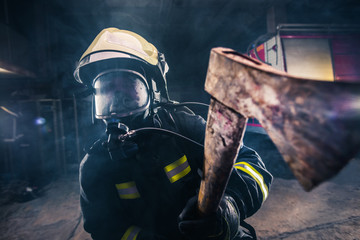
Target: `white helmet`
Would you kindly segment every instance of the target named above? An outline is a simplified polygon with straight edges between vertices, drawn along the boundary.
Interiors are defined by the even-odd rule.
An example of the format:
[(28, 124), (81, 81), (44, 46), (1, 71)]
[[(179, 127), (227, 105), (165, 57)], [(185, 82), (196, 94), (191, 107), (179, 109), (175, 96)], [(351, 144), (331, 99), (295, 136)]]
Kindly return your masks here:
[(136, 113), (142, 112), (150, 108), (154, 109), (158, 103), (169, 102), (165, 75), (168, 70), (168, 66), (166, 62), (163, 54), (159, 53), (154, 46), (139, 35), (130, 31), (122, 30), (115, 28), (108, 28), (101, 31), (81, 57), (74, 73), (75, 79), (79, 82), (94, 90), (95, 110), (95, 117), (101, 119), (118, 118), (130, 116)]

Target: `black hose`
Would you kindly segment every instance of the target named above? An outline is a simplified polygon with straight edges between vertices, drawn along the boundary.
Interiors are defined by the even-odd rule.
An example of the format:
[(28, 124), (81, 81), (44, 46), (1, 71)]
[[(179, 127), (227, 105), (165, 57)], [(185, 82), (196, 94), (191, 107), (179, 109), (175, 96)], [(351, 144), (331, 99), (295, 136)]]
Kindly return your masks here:
[(209, 107), (209, 104), (202, 103), (198, 102), (182, 102), (180, 103), (176, 103), (170, 104), (168, 105), (180, 106), (195, 105), (207, 107)]
[(123, 141), (134, 138), (135, 137), (139, 134), (145, 133), (148, 132), (156, 132), (164, 134), (171, 136), (175, 136), (182, 139), (186, 140), (198, 146), (203, 148), (204, 146), (204, 145), (198, 142), (176, 132), (165, 129), (152, 127), (144, 127), (146, 128), (141, 128), (133, 130), (130, 130), (127, 134), (121, 135), (119, 135), (119, 140)]

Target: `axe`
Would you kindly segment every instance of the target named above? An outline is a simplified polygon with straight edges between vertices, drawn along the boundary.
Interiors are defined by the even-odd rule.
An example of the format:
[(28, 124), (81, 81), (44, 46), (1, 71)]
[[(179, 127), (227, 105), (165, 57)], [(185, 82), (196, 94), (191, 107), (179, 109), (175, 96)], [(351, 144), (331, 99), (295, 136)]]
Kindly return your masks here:
[(295, 176), (305, 190), (309, 191), (322, 182), (336, 175), (360, 150), (360, 83), (340, 82), (330, 82), (299, 78), (278, 70), (231, 49), (225, 48), (213, 48), (211, 52), (205, 85), (205, 89), (211, 96), (205, 139), (204, 162), (204, 172), (200, 188), (198, 200), (198, 207), (200, 214), (206, 215), (216, 211), (225, 189), (244, 135), (247, 119), (251, 117), (257, 118), (274, 143)]

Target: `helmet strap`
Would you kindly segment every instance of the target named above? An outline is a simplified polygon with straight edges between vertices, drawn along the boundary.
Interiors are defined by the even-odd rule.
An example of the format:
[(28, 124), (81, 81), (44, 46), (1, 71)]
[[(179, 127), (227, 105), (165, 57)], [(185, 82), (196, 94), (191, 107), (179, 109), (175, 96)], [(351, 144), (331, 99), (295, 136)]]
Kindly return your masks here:
[(152, 77), (151, 81), (152, 91), (153, 97), (152, 95), (153, 99), (153, 103), (160, 103), (161, 101), (161, 94), (157, 87), (157, 85), (154, 79)]

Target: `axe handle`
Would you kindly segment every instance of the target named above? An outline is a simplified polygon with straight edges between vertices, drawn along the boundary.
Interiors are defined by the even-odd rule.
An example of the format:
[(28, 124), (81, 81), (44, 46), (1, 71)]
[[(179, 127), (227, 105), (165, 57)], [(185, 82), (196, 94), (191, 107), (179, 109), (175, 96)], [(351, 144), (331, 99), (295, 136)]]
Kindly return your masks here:
[(208, 115), (205, 138), (204, 161), (204, 169), (198, 199), (198, 209), (201, 216), (205, 216), (217, 211), (220, 202), (223, 195), (241, 144), (245, 129), (247, 118), (229, 108), (216, 100), (212, 98), (210, 104)]

